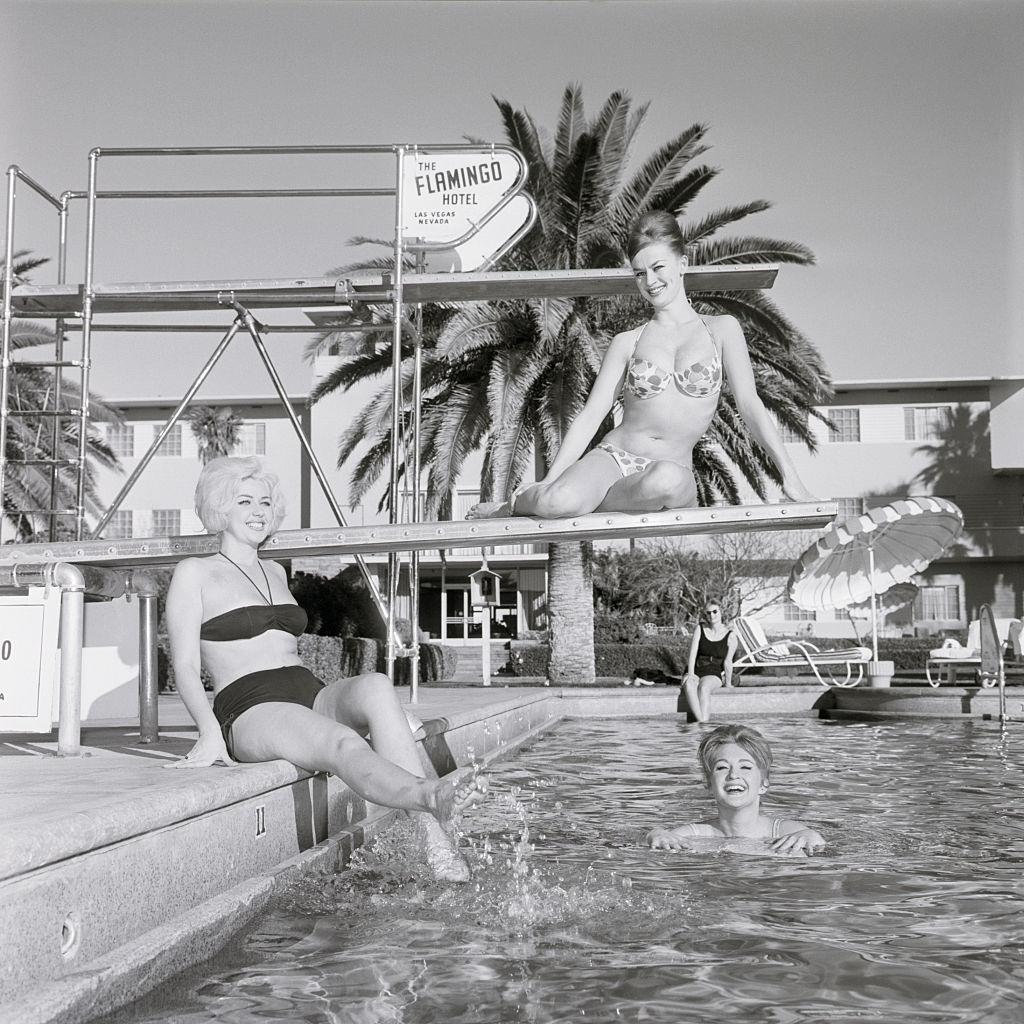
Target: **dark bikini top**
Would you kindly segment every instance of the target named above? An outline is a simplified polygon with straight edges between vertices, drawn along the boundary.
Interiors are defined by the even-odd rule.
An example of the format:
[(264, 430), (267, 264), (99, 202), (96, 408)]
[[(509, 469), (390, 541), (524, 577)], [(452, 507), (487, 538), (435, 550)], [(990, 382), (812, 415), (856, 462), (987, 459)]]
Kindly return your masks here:
[(679, 391), (688, 396), (698, 398), (717, 394), (721, 389), (723, 376), (721, 359), (713, 337), (702, 317), (701, 322), (711, 339), (714, 353), (709, 359), (698, 361), (681, 371), (669, 371), (648, 360), (636, 358), (635, 351), (650, 321), (641, 330), (629, 362), (625, 382), (625, 390), (639, 399), (653, 398), (663, 392), (673, 378)]
[(200, 639), (210, 641), (225, 641), (252, 638), (272, 629), (282, 630), (298, 637), (305, 631), (308, 621), (306, 614), (300, 606), (292, 604), (271, 604), (238, 607), (207, 620), (201, 624)]

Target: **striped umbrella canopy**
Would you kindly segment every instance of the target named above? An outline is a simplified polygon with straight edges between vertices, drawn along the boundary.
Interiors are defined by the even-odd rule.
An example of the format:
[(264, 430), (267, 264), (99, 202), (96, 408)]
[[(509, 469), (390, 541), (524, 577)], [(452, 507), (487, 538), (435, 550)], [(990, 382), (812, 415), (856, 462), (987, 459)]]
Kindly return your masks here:
[[(910, 582), (895, 584), (884, 592), (877, 595), (876, 608), (882, 617), (899, 610), (912, 603), (916, 598), (919, 592), (917, 584)], [(862, 618), (865, 614), (870, 615), (871, 609), (871, 601), (869, 597), (864, 601), (853, 603), (847, 606), (847, 611), (853, 614), (859, 614)]]
[(876, 597), (898, 584), (909, 582), (945, 551), (963, 530), (963, 515), (958, 507), (946, 499), (931, 497), (913, 497), (871, 509), (864, 514), (835, 521), (824, 529), (817, 540), (801, 555), (792, 568), (788, 586), (789, 598), (802, 609), (841, 609), (865, 601), (871, 602), (873, 657), (877, 661), (877, 620)]
[(878, 595), (874, 613), (871, 599), (849, 605), (846, 609), (846, 614), (853, 627), (858, 645), (862, 643), (856, 618), (871, 618), (877, 613), (880, 620), (884, 621), (888, 615), (905, 607), (915, 600), (920, 588), (914, 583), (896, 583), (883, 593)]

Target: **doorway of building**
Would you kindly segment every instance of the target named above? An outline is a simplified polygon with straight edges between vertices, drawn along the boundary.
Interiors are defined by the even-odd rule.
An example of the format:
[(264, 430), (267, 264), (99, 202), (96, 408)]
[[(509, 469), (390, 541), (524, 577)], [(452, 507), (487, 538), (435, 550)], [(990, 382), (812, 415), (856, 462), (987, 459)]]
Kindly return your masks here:
[[(468, 584), (445, 584), (442, 600), (443, 615), (442, 624), (442, 640), (455, 644), (471, 644), (479, 642), (482, 637), (482, 611), (475, 611), (470, 604), (470, 592)], [(502, 603), (488, 608), (486, 612), (491, 616), (491, 640), (513, 638), (517, 635), (518, 615), (515, 589), (502, 585)]]

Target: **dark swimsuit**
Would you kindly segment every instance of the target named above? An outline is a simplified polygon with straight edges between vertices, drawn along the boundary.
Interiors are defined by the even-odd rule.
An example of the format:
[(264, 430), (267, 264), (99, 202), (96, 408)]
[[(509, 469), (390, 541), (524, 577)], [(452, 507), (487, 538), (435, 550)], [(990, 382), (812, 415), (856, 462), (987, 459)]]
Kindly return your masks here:
[(699, 639), (694, 671), (698, 678), (711, 675), (722, 677), (724, 672), (724, 662), (728, 648), (729, 630), (719, 641), (711, 640), (706, 634), (702, 628)]
[[(230, 730), (235, 720), (247, 710), (262, 703), (275, 702), (294, 703), (312, 708), (317, 695), (324, 687), (323, 683), (302, 665), (289, 665), (250, 673), (231, 682), (215, 695), (213, 713), (220, 724), (228, 752), (232, 753)], [(272, 629), (278, 629), (296, 636), (303, 634), (307, 624), (307, 616), (303, 609), (294, 604), (274, 604), (259, 606), (243, 606), (216, 616), (201, 623), (200, 640), (219, 642), (252, 638)]]

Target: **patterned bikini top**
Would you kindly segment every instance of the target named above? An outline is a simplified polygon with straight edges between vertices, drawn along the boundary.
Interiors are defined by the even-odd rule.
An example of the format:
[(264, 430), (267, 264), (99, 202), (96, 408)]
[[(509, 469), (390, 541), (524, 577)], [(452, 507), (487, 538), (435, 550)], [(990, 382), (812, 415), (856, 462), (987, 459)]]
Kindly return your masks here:
[(652, 398), (664, 392), (670, 380), (674, 379), (678, 390), (689, 397), (700, 398), (717, 394), (721, 389), (723, 376), (721, 359), (713, 338), (705, 322), (700, 320), (712, 342), (714, 355), (708, 359), (695, 362), (681, 371), (666, 370), (649, 360), (636, 358), (635, 353), (643, 334), (650, 322), (641, 330), (629, 362), (625, 382), (625, 389), (638, 399)]

